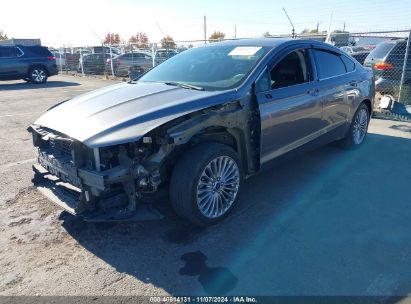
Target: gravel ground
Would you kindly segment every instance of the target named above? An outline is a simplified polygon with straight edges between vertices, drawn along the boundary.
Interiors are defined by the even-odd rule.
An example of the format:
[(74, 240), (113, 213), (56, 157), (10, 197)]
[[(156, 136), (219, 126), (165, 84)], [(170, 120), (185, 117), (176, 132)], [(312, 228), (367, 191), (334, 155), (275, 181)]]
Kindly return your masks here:
[(68, 98), (115, 82), (114, 81), (65, 76), (55, 76), (45, 85), (37, 86), (16, 81), (0, 83), (0, 295), (210, 295), (216, 294), (251, 295), (404, 295), (411, 293), (411, 200), (409, 192), (411, 173), (409, 162), (411, 154), (411, 124), (373, 119), (367, 140), (361, 149), (347, 152), (331, 145), (279, 164), (246, 182), (238, 207), (225, 222), (207, 229), (198, 229), (179, 220), (168, 207), (166, 194), (160, 198), (166, 216), (165, 220), (134, 223), (86, 223), (60, 210), (31, 187), (31, 164), (34, 160), (30, 137), (26, 130), (27, 126), (51, 105)]

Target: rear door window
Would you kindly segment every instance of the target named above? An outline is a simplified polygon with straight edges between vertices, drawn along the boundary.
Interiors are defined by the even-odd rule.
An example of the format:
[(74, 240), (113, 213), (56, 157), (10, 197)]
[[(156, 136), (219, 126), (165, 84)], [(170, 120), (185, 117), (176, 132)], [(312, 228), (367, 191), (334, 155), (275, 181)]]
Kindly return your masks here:
[(340, 55), (329, 51), (316, 49), (314, 50), (316, 58), (318, 69), (319, 78), (322, 79), (338, 76), (346, 73), (346, 68), (344, 63), (340, 57)]
[(14, 58), (22, 55), (21, 51), (15, 47), (1, 47), (0, 50), (0, 58)]
[(347, 72), (351, 72), (355, 70), (355, 63), (350, 59), (346, 56), (341, 56), (341, 58), (343, 61), (345, 65)]

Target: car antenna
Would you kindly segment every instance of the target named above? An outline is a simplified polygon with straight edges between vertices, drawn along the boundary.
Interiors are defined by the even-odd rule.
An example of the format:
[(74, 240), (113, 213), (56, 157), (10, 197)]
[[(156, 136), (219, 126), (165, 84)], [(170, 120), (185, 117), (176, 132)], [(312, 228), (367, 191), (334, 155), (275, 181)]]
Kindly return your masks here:
[(295, 38), (295, 29), (294, 25), (291, 20), (287, 12), (283, 6), (283, 11), (285, 12), (286, 16), (290, 23), (292, 27), (292, 38)]
[(327, 35), (325, 42), (325, 43), (332, 44), (331, 37), (331, 30), (333, 15), (333, 9), (331, 12), (329, 24)]
[(167, 55), (167, 59), (169, 57), (168, 42), (166, 37), (163, 31), (158, 22), (156, 22), (156, 24), (158, 27), (163, 36), (165, 42)]

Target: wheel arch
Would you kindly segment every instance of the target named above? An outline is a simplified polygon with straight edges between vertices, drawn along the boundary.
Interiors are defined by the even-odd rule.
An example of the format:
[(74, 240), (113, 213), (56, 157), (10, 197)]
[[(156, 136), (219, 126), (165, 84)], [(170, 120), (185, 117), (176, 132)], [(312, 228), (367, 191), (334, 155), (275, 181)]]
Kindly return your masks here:
[(165, 135), (165, 139), (157, 155), (153, 157), (160, 166), (164, 168), (168, 175), (173, 169), (175, 163), (181, 154), (199, 144), (206, 142), (214, 142), (224, 144), (232, 148), (238, 155), (242, 163), (242, 166), (246, 175), (254, 174), (259, 168), (259, 160), (256, 156), (258, 155), (253, 146), (252, 131), (250, 131), (250, 111), (246, 110), (237, 102), (232, 102), (227, 104), (191, 113), (159, 127), (152, 131), (161, 133)]
[(373, 110), (373, 106), (371, 100), (367, 98), (365, 99), (358, 105), (357, 110), (359, 106), (363, 103), (367, 106), (369, 113), (369, 117), (373, 116), (372, 115)]

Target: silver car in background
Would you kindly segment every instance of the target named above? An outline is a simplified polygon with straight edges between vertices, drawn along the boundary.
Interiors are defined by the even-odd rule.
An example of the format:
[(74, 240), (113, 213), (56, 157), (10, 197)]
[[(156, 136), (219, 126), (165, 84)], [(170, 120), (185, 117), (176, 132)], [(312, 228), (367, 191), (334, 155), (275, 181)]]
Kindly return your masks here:
[[(140, 51), (138, 52), (132, 52), (119, 55), (113, 58), (113, 67), (115, 75), (120, 76), (127, 76), (130, 72), (135, 71), (142, 72), (150, 70), (153, 66), (153, 59), (150, 53)], [(111, 60), (108, 58), (106, 64), (108, 68), (111, 68)]]

